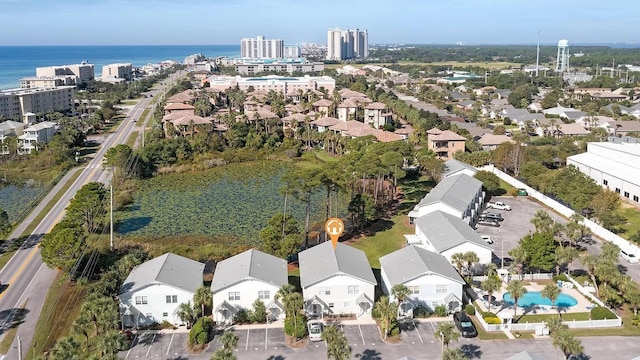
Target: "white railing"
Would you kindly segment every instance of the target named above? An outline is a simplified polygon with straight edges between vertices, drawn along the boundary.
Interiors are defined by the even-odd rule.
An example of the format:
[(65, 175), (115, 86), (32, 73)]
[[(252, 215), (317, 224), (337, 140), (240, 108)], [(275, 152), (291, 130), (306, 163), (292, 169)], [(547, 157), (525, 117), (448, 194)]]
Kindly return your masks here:
[[(521, 280), (548, 280), (553, 279), (553, 273), (524, 273)], [(471, 280), (481, 282), (487, 279), (486, 274), (481, 276), (473, 276)], [(509, 274), (509, 280), (519, 280), (520, 278), (519, 274)]]
[(487, 324), (483, 318), (482, 319), (482, 315), (480, 311), (476, 310), (476, 317), (486, 332), (487, 331), (503, 331), (502, 324)]
[[(488, 324), (482, 319), (482, 315), (478, 311), (476, 318), (486, 332), (494, 332), (507, 330), (512, 331), (534, 331), (540, 327), (545, 327), (547, 323), (539, 322), (513, 323), (507, 326), (506, 324)], [(590, 320), (584, 320), (580, 321), (576, 320), (563, 321), (562, 323), (566, 325), (570, 328), (595, 328), (618, 327), (622, 326), (622, 319), (618, 318), (616, 319)]]
[(567, 277), (574, 285), (577, 290), (583, 295), (593, 302), (594, 302), (603, 307), (607, 307), (606, 306), (603, 302), (590, 292), (588, 291), (574, 279), (571, 276), (567, 275)]

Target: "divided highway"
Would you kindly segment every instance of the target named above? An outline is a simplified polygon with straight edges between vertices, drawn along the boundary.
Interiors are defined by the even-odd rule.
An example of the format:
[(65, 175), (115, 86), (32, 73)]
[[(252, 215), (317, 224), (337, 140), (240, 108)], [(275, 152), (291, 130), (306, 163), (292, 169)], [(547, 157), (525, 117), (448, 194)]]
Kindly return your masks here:
[[(142, 98), (131, 110), (115, 132), (106, 139), (93, 159), (83, 169), (75, 169), (69, 172), (42, 202), (16, 229), (10, 236), (11, 240), (17, 238), (35, 218), (54, 195), (65, 185), (77, 170), (82, 172), (51, 210), (38, 225), (33, 232), (6, 265), (0, 271), (0, 281), (3, 286), (3, 290), (0, 294), (0, 338), (10, 328), (15, 314), (24, 306), (24, 319), (18, 328), (17, 335), (21, 338), (22, 352), (23, 356), (32, 339), (42, 308), (45, 297), (57, 274), (57, 270), (48, 268), (41, 259), (39, 244), (43, 235), (47, 233), (62, 219), (66, 207), (77, 191), (86, 183), (98, 181), (108, 181), (109, 176), (103, 171), (102, 162), (105, 154), (109, 148), (126, 142), (137, 121), (153, 98)], [(16, 337), (8, 353), (0, 359), (18, 359), (18, 342)], [(171, 84), (173, 80), (181, 74), (175, 74), (158, 89), (160, 94)]]

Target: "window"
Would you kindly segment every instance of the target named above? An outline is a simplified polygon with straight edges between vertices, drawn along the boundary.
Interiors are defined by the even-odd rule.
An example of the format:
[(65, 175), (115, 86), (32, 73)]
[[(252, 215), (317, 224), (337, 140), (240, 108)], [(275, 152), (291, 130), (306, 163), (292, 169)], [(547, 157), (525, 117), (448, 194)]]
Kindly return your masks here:
[(136, 295), (135, 300), (136, 305), (147, 304), (148, 304), (147, 296), (137, 296)]
[(334, 307), (334, 303), (328, 303), (329, 308), (333, 309)]
[(319, 295), (331, 295), (331, 289), (328, 287), (323, 287), (319, 288)]
[(625, 198), (629, 198), (630, 194), (629, 196), (629, 192), (624, 192), (624, 196)]
[(619, 188), (615, 188), (615, 192), (618, 194), (620, 194), (620, 189)]
[(240, 292), (229, 292), (228, 295), (228, 300), (231, 301), (239, 301), (240, 299)]
[(436, 285), (436, 294), (444, 294), (448, 292), (447, 289), (447, 285)]
[(166, 298), (166, 303), (177, 303), (177, 295), (167, 295)]
[(165, 317), (169, 316), (168, 315), (168, 313), (167, 312), (163, 312), (162, 316)]
[(407, 286), (408, 290), (409, 290), (410, 294), (419, 294), (419, 286)]
[(603, 184), (606, 185), (608, 185), (608, 180), (603, 180)]
[(348, 294), (352, 295), (354, 294), (358, 294), (359, 292), (359, 286), (357, 285), (351, 285), (349, 286), (348, 287)]
[(268, 291), (258, 291), (258, 298), (264, 300), (270, 299), (270, 291), (266, 290)]
[(152, 318), (152, 313), (147, 313), (144, 315), (148, 318)]
[(636, 195), (633, 196), (633, 201), (638, 202), (639, 202), (639, 197)]

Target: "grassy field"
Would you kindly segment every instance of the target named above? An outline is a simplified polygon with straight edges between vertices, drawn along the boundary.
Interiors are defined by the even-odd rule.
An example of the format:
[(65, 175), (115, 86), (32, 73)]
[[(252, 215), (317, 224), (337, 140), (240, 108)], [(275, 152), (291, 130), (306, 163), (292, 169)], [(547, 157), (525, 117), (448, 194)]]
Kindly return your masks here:
[(365, 252), (372, 268), (376, 269), (380, 269), (380, 265), (379, 258), (395, 251), (403, 247), (406, 241), (403, 235), (413, 233), (415, 230), (404, 223), (407, 219), (406, 215), (397, 215), (389, 220), (379, 220), (368, 229), (368, 234), (346, 242), (348, 244)]
[(640, 211), (634, 206), (623, 203), (618, 212), (619, 214), (623, 216), (627, 219), (625, 225), (621, 227), (625, 232), (618, 234), (621, 236), (628, 239), (632, 235), (640, 231)]
[(127, 139), (126, 144), (127, 145), (132, 148), (133, 148), (134, 145), (139, 133), (138, 131), (134, 131), (130, 133)]
[[(54, 344), (57, 339), (65, 336), (69, 333), (71, 326), (81, 310), (86, 289), (86, 287), (61, 279), (60, 272), (48, 292), (38, 322), (38, 326), (36, 330), (25, 359), (31, 359), (49, 349)], [(36, 347), (34, 350), (34, 343)]]
[(150, 111), (150, 109), (148, 106), (143, 112), (136, 122), (136, 126), (142, 126), (142, 125), (144, 122)]
[(399, 61), (398, 64), (401, 65), (411, 65), (434, 66), (446, 66), (456, 68), (477, 67), (481, 67), (486, 68), (492, 70), (503, 69), (507, 69), (513, 67), (519, 68), (522, 64), (507, 62), (459, 62), (455, 61), (439, 62), (435, 62), (427, 63), (412, 61)]

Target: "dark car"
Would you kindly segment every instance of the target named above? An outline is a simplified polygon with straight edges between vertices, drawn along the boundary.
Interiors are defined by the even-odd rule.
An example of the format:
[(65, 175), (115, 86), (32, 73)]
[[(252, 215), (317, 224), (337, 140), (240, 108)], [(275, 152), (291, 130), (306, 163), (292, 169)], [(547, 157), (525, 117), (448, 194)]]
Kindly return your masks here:
[(476, 337), (478, 334), (476, 329), (470, 318), (468, 317), (466, 313), (462, 312), (455, 312), (453, 318), (454, 318), (454, 322), (458, 330), (459, 330), (463, 337), (468, 338)]
[(477, 222), (477, 225), (490, 226), (494, 227), (498, 227), (500, 226), (500, 222), (496, 220), (484, 218), (481, 217)]
[(483, 212), (479, 217), (479, 218), (490, 219), (490, 220), (503, 221), (504, 219), (502, 215), (503, 214), (492, 212)]

